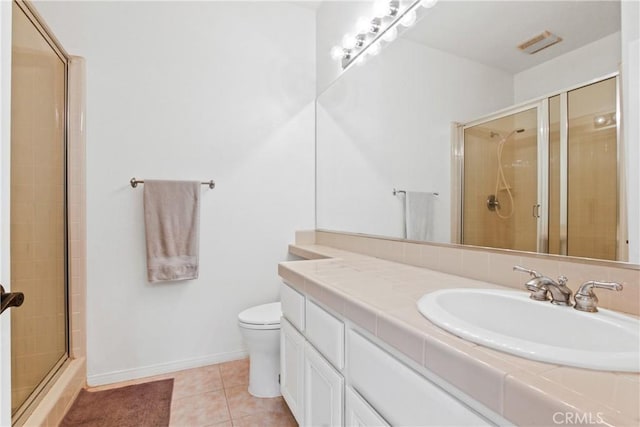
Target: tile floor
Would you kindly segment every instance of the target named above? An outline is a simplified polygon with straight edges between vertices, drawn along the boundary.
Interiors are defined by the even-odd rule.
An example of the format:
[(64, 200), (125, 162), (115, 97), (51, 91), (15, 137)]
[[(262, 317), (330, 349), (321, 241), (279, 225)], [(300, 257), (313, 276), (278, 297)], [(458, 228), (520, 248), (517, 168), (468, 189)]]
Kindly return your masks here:
[(145, 378), (111, 385), (92, 388), (90, 390), (95, 391), (169, 378), (174, 378), (170, 423), (170, 427), (206, 427), (210, 426), (223, 427), (297, 427), (296, 421), (282, 398), (256, 398), (247, 393), (249, 364), (248, 359), (234, 361)]

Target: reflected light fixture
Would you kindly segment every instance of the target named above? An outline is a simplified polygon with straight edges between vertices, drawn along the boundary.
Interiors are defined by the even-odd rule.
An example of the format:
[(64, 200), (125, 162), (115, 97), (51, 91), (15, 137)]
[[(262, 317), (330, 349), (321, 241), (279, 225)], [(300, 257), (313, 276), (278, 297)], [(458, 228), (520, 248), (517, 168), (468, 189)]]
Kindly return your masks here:
[(408, 27), (414, 25), (417, 19), (417, 9), (421, 7), (428, 9), (434, 6), (438, 0), (415, 0), (401, 10), (400, 0), (375, 0), (371, 18), (363, 17), (359, 18), (356, 24), (354, 33), (345, 34), (341, 46), (334, 46), (331, 50), (331, 57), (335, 60), (340, 60), (343, 70), (354, 62), (362, 64), (366, 55), (375, 55), (380, 52), (383, 42), (389, 43), (396, 39), (398, 32), (397, 25)]

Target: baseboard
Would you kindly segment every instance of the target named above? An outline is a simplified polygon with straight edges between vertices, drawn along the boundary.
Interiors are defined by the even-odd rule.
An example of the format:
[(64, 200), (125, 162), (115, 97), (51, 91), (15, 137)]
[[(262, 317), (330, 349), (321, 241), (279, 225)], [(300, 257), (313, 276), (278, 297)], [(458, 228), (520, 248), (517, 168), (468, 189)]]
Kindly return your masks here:
[(177, 361), (154, 365), (87, 376), (87, 382), (89, 386), (98, 386), (148, 377), (173, 372), (181, 370), (195, 368), (244, 358), (248, 356), (247, 351), (240, 350), (235, 352), (220, 353), (197, 358)]

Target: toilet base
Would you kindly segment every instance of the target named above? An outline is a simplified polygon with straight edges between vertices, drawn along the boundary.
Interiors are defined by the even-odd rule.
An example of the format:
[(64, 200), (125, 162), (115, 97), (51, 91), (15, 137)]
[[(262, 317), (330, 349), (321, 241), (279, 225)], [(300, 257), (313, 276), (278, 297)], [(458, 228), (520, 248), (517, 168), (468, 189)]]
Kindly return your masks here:
[(281, 396), (279, 379), (280, 371), (280, 329), (264, 330), (251, 330), (243, 329), (245, 336), (249, 351), (249, 385), (248, 390), (251, 395), (261, 398), (269, 398)]

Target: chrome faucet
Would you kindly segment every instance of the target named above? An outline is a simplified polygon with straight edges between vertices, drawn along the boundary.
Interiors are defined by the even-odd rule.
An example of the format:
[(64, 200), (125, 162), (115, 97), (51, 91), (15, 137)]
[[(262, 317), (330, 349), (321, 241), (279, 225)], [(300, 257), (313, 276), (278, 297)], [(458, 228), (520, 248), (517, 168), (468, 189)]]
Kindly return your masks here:
[(535, 271), (519, 266), (514, 266), (513, 270), (527, 273), (531, 275), (532, 279), (526, 282), (525, 286), (531, 293), (530, 298), (539, 301), (545, 301), (549, 299), (549, 294), (551, 297), (551, 303), (558, 305), (572, 306), (571, 300), (572, 292), (566, 285), (568, 279), (564, 276), (560, 276), (557, 281), (554, 280)]
[(515, 271), (524, 272), (530, 274), (533, 278), (533, 279), (525, 283), (525, 287), (531, 292), (530, 298), (539, 301), (545, 301), (549, 300), (549, 293), (547, 287), (541, 287), (540, 281), (544, 276), (537, 272), (520, 266), (514, 266), (513, 269)]
[(581, 285), (575, 295), (575, 309), (587, 312), (597, 312), (598, 299), (593, 290), (593, 288), (598, 288), (619, 291), (623, 289), (622, 284), (615, 282), (587, 281)]

